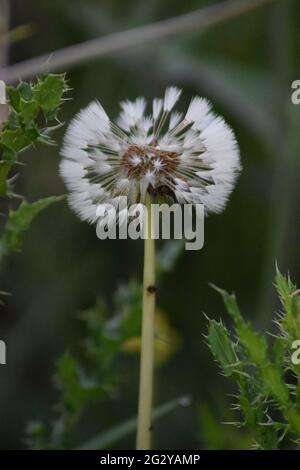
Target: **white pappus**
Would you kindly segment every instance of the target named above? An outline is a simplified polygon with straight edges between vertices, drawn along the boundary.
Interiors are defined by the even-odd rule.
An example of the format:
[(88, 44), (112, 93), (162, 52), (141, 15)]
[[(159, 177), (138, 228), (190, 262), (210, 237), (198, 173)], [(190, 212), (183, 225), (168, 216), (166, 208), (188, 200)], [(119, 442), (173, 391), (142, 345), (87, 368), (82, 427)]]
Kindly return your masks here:
[(121, 102), (121, 111), (116, 123), (112, 122), (98, 101), (94, 101), (76, 115), (68, 127), (61, 152), (63, 158), (60, 165), (60, 172), (69, 191), (69, 203), (81, 219), (91, 222), (97, 222), (97, 208), (100, 204), (117, 206), (120, 197), (127, 196), (128, 205), (143, 203), (147, 192), (159, 200), (168, 199), (175, 203), (204, 204), (206, 213), (222, 211), (233, 188), (240, 166), (239, 149), (233, 132), (223, 119), (214, 113), (210, 104), (205, 98), (193, 97), (185, 114), (173, 110), (182, 92), (176, 87), (168, 87), (163, 98), (153, 99), (151, 114), (146, 114), (147, 104), (144, 98)]

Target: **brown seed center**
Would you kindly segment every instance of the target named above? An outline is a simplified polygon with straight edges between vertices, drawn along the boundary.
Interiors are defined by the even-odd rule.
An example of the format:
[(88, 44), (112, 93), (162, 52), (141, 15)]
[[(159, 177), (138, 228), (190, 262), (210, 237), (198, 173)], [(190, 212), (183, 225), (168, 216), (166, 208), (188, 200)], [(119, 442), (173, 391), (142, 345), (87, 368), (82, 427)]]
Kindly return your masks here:
[(168, 178), (174, 173), (180, 162), (180, 155), (176, 152), (162, 150), (152, 145), (147, 146), (131, 145), (121, 158), (121, 162), (128, 178), (140, 179), (147, 171), (153, 171), (154, 174), (158, 175), (163, 174)]

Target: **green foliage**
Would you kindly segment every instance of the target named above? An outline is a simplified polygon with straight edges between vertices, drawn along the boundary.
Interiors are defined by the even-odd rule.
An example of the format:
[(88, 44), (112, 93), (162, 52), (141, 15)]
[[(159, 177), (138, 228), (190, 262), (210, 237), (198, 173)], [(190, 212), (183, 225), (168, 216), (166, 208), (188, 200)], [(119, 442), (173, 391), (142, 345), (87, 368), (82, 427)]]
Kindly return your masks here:
[(86, 403), (98, 397), (101, 397), (104, 392), (100, 383), (98, 383), (86, 374), (86, 372), (79, 362), (69, 353), (65, 353), (58, 362), (57, 366), (58, 376), (57, 375), (58, 385), (61, 391), (62, 397), (62, 402), (63, 422), (66, 429), (69, 429), (76, 420), (84, 408)]
[(265, 336), (254, 331), (250, 323), (246, 322), (240, 312), (235, 296), (217, 288), (222, 297), (227, 310), (233, 321), (234, 331), (230, 331), (220, 322), (209, 320), (207, 341), (214, 356), (224, 374), (234, 380), (238, 389), (237, 402), (235, 406), (240, 412), (243, 420), (235, 424), (245, 427), (253, 436), (253, 444), (262, 449), (278, 449), (283, 439), (290, 445), (295, 441), (300, 441), (300, 374), (299, 365), (295, 365), (291, 359), (293, 341), (300, 338), (300, 311), (299, 292), (290, 280), (286, 278), (277, 270), (276, 281), (276, 287), (283, 309), (276, 320), (280, 333), (275, 339), (272, 350)]
[(10, 211), (8, 217), (0, 243), (0, 259), (11, 252), (20, 250), (25, 232), (27, 231), (33, 220), (40, 212), (54, 203), (62, 199), (56, 196), (41, 199), (33, 203), (28, 203), (27, 201), (23, 200), (16, 211)]
[[(8, 102), (8, 119), (2, 123), (2, 128), (0, 132), (0, 197), (14, 197), (13, 182), (15, 177), (9, 178), (10, 171), (14, 165), (18, 164), (19, 153), (38, 142), (49, 144), (53, 143), (50, 137), (51, 132), (57, 128), (57, 114), (63, 99), (64, 94), (67, 90), (65, 74), (50, 74), (38, 80), (36, 84), (21, 82), (17, 87), (7, 86), (6, 91)], [(11, 252), (19, 250), (25, 233), (30, 226), (34, 218), (43, 210), (62, 198), (56, 197), (48, 197), (32, 203), (28, 203), (24, 199), (16, 210), (10, 209), (0, 242), (0, 259)], [(48, 127), (48, 121), (52, 119), (54, 125)]]
[(17, 163), (18, 159), (18, 154), (29, 146), (34, 145), (39, 142), (49, 144), (53, 143), (50, 137), (50, 133), (56, 128), (58, 123), (57, 114), (63, 101), (63, 96), (68, 89), (64, 74), (49, 74), (43, 78), (39, 79), (36, 84), (22, 82), (16, 87), (9, 86), (6, 88), (9, 108), (9, 114), (7, 120), (3, 123), (0, 135), (0, 196), (13, 196), (11, 182), (9, 179), (9, 173), (13, 165)]
[(39, 80), (35, 86), (34, 91), (34, 95), (37, 103), (42, 110), (45, 116), (46, 120), (51, 119), (55, 119), (57, 111), (59, 108), (62, 97), (65, 91), (65, 75), (58, 75), (50, 74), (43, 80)]
[(221, 365), (225, 375), (229, 377), (235, 373), (237, 366), (236, 346), (231, 340), (229, 334), (227, 330), (221, 322), (219, 323), (214, 320), (211, 320), (208, 336), (208, 343), (214, 345), (214, 353), (216, 358)]
[[(114, 294), (112, 307), (108, 314), (108, 308), (102, 301), (98, 301), (95, 306), (81, 313), (78, 317), (83, 321), (87, 335), (82, 341), (80, 354), (74, 355), (68, 351), (57, 362), (55, 381), (58, 391), (59, 399), (55, 407), (56, 417), (49, 433), (41, 422), (30, 423), (27, 429), (27, 443), (33, 449), (67, 449), (77, 446), (72, 436), (88, 409), (95, 404), (104, 406), (116, 393), (122, 385), (119, 365), (123, 347), (127, 340), (140, 336), (141, 327), (142, 285), (132, 281), (127, 284), (119, 287)], [(111, 429), (102, 432), (97, 436), (78, 446), (78, 448), (101, 448), (105, 445), (110, 445), (136, 429), (136, 418), (132, 418), (124, 423), (117, 424)], [(171, 251), (167, 243), (160, 251), (162, 262), (159, 269), (159, 279), (172, 268), (181, 252), (179, 244), (175, 243)], [(154, 411), (154, 419), (158, 418), (171, 411), (180, 405), (185, 405), (184, 401), (177, 399), (163, 405)]]
[(91, 367), (94, 371), (95, 379), (101, 383), (103, 389), (109, 392), (113, 390), (116, 384), (116, 373), (113, 366), (117, 355), (120, 350), (122, 345), (129, 339), (140, 334), (141, 320), (142, 286), (133, 281), (128, 284), (120, 287), (116, 292), (114, 296), (114, 305), (112, 315), (108, 315), (107, 308), (100, 302), (93, 308), (88, 310), (81, 315), (86, 324), (87, 328), (88, 336), (83, 342), (84, 348), (91, 363)]
[[(6, 87), (8, 102), (8, 119), (2, 123), (0, 134), (0, 197), (15, 197), (12, 183), (14, 178), (9, 178), (10, 169), (18, 162), (19, 153), (39, 141), (48, 144), (53, 143), (48, 134), (58, 126), (44, 126), (50, 119), (57, 120), (57, 114), (64, 94), (67, 89), (64, 75), (49, 75), (39, 80), (36, 85), (22, 82), (16, 87)], [(62, 198), (53, 196), (29, 203), (24, 198), (16, 210), (9, 208), (6, 222), (3, 229), (0, 241), (0, 260), (12, 252), (20, 250), (24, 236), (36, 216), (43, 210)], [(38, 423), (31, 423), (30, 431), (33, 447), (40, 448), (47, 446), (47, 440), (44, 428)], [(8, 295), (1, 291), (0, 295)]]
[[(82, 352), (79, 357), (67, 352), (59, 360), (57, 364), (56, 381), (59, 392), (59, 401), (56, 407), (58, 415), (47, 441), (43, 443), (43, 448), (67, 448), (71, 445), (69, 437), (84, 413), (94, 402), (100, 402), (111, 398), (120, 385), (118, 378), (120, 374), (117, 365), (117, 360), (120, 353), (122, 344), (128, 339), (138, 334), (140, 330), (142, 290), (140, 285), (132, 282), (116, 291), (114, 298), (113, 315), (108, 315), (108, 311), (105, 305), (99, 301), (95, 307), (83, 312), (80, 316), (85, 325), (87, 336), (82, 342)], [(29, 431), (29, 441), (34, 449), (41, 444), (40, 435), (33, 434), (31, 425)], [(43, 430), (43, 436), (46, 432), (40, 423), (38, 428)]]
[(28, 425), (27, 432), (28, 434), (27, 443), (32, 449), (33, 450), (38, 450), (47, 448), (50, 449), (52, 448), (48, 445), (46, 433), (44, 427), (38, 422), (32, 422)]
[[(246, 432), (241, 432), (241, 430), (236, 427), (227, 425), (225, 430), (224, 427), (224, 423), (220, 423), (211, 409), (206, 404), (202, 404), (199, 408), (199, 419), (201, 430), (201, 434), (202, 448), (210, 450), (224, 450), (232, 449), (243, 450), (248, 449), (251, 444), (251, 434)], [(227, 403), (222, 403), (225, 412), (226, 420), (232, 419), (232, 411), (228, 409)]]

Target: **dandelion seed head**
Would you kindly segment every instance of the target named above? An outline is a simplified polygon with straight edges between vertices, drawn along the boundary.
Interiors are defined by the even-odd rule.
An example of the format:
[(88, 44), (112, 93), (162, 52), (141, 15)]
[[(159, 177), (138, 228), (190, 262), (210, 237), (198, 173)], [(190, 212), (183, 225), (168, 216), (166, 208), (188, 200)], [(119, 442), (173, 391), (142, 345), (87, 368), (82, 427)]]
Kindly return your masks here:
[(165, 90), (164, 98), (155, 98), (152, 103), (152, 115), (146, 115), (147, 103), (141, 96), (134, 101), (124, 101), (120, 103), (121, 110), (116, 122), (111, 121), (100, 103), (96, 100), (77, 114), (68, 127), (61, 152), (63, 158), (60, 165), (60, 172), (69, 191), (69, 201), (71, 206), (82, 219), (92, 222), (97, 220), (96, 208), (102, 204), (117, 204), (120, 196), (127, 196), (130, 204), (142, 204), (147, 192), (154, 196), (168, 197), (173, 202), (198, 204), (204, 204), (207, 213), (222, 211), (233, 188), (240, 167), (238, 146), (233, 132), (223, 119), (213, 113), (211, 104), (204, 98), (194, 97), (191, 101), (186, 113), (182, 114), (176, 111), (172, 111), (182, 92), (176, 87), (170, 87)]

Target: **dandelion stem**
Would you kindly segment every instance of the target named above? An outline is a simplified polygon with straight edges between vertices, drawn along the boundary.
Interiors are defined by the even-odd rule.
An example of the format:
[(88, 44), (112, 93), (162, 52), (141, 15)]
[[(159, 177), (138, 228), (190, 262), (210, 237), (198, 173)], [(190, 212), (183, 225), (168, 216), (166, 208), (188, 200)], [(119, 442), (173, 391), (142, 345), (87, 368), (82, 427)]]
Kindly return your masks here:
[(139, 402), (138, 411), (137, 440), (137, 450), (149, 450), (151, 447), (151, 431), (152, 425), (151, 421), (152, 407), (153, 381), (154, 336), (155, 293), (155, 243), (153, 235), (153, 222), (151, 212), (151, 198), (149, 194), (146, 195), (146, 204), (147, 211), (145, 219), (144, 261), (143, 298), (142, 327), (141, 355), (140, 368)]

